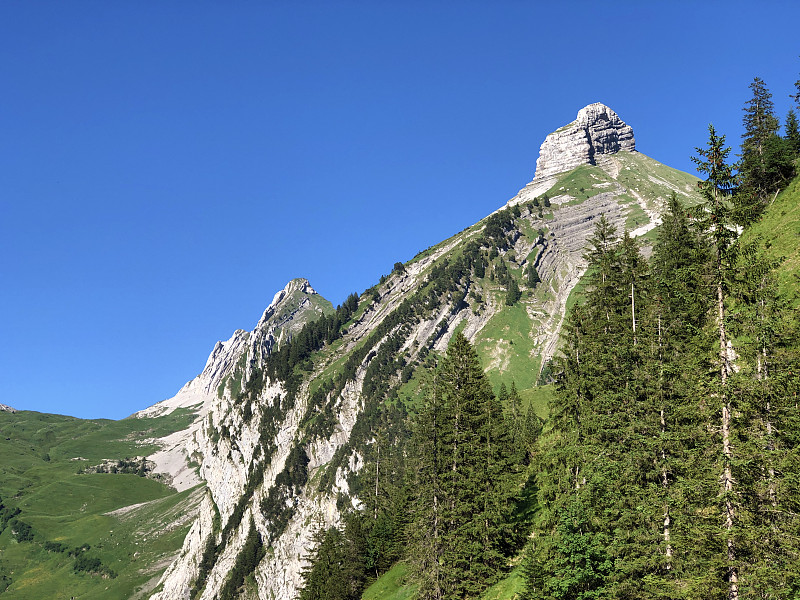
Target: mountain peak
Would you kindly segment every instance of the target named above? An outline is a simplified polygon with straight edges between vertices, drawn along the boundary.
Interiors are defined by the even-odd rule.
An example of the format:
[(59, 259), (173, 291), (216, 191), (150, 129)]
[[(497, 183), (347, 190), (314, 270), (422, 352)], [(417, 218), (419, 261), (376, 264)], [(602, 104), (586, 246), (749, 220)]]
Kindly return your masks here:
[(288, 282), (284, 288), (275, 294), (272, 301), (265, 311), (266, 314), (272, 311), (280, 302), (296, 293), (300, 293), (306, 295), (316, 295), (317, 293), (306, 278), (294, 278)]
[[(282, 312), (281, 308), (285, 305), (303, 304), (306, 298), (319, 295), (306, 278), (296, 278), (289, 281), (283, 289), (278, 291), (274, 296), (272, 301), (265, 310), (256, 328), (257, 329), (261, 327), (275, 315)], [(289, 310), (293, 312), (294, 308)]]
[(18, 412), (13, 408), (9, 406), (2, 404), (0, 404), (0, 411), (8, 412), (13, 413)]
[(619, 117), (612, 109), (601, 103), (592, 103), (579, 110), (576, 119), (547, 136), (541, 146), (534, 179), (540, 179), (570, 170), (582, 164), (596, 165), (597, 155), (613, 154), (621, 150), (635, 152), (635, 141), (632, 128), (623, 121)]

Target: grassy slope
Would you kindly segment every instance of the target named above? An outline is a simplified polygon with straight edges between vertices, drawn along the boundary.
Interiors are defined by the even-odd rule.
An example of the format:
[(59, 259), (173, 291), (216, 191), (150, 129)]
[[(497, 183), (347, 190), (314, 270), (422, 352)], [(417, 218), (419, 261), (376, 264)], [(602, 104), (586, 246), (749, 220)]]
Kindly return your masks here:
[(796, 177), (765, 211), (763, 218), (743, 235), (743, 242), (753, 242), (760, 239), (764, 248), (765, 255), (770, 259), (783, 261), (777, 272), (780, 291), (787, 297), (792, 298), (793, 306), (800, 306), (800, 296), (797, 291), (800, 286), (800, 177)]
[[(362, 596), (362, 600), (413, 600), (415, 596), (415, 587), (407, 581), (407, 566), (402, 562), (396, 564), (366, 589)], [(486, 590), (481, 596), (481, 600), (514, 600), (520, 597), (525, 588), (520, 566), (516, 566), (507, 576)]]
[[(8, 526), (0, 535), (0, 572), (13, 580), (5, 595), (20, 599), (33, 599), (65, 597), (124, 599), (134, 597), (136, 589), (165, 569), (163, 559), (179, 550), (189, 525), (180, 525), (189, 491), (179, 494), (160, 482), (130, 474), (77, 474), (81, 467), (98, 464), (104, 459), (119, 459), (152, 453), (154, 445), (138, 442), (187, 427), (192, 418), (185, 410), (153, 419), (92, 420), (24, 411), (17, 413), (0, 413), (0, 495), (4, 504), (19, 508), (22, 512), (16, 517), (34, 528), (34, 542), (17, 542)], [(48, 552), (42, 547), (45, 541), (58, 542), (72, 548), (88, 544), (87, 556), (99, 558), (105, 566), (119, 574), (115, 579), (74, 572), (75, 559), (64, 553)], [(149, 503), (128, 516), (110, 516), (108, 512), (137, 503)]]

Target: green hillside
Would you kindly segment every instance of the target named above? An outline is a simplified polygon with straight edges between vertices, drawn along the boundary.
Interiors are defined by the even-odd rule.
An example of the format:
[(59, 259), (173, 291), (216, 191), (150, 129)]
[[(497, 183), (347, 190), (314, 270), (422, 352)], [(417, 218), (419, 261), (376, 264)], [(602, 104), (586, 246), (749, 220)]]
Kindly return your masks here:
[(0, 502), (3, 516), (0, 522), (0, 592), (9, 598), (39, 600), (45, 598), (71, 597), (123, 600), (133, 598), (166, 569), (167, 562), (180, 548), (190, 523), (187, 519), (202, 490), (177, 493), (159, 480), (139, 475), (132, 466), (115, 474), (86, 472), (106, 460), (114, 464), (153, 452), (156, 448), (146, 441), (185, 428), (193, 418), (186, 410), (151, 419), (90, 420), (24, 411), (14, 413), (0, 412)]
[(743, 239), (746, 243), (755, 242), (762, 246), (765, 256), (781, 262), (777, 270), (780, 291), (791, 300), (795, 306), (800, 305), (800, 297), (797, 292), (800, 288), (800, 177), (793, 180), (775, 199), (766, 210), (760, 221), (756, 223), (744, 233)]

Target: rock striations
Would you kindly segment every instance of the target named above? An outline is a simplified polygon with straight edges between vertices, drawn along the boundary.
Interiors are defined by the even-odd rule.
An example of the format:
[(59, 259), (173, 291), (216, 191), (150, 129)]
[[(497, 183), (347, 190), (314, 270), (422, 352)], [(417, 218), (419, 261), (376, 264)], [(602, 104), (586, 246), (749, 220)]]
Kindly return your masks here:
[(306, 323), (332, 311), (332, 305), (315, 291), (306, 278), (297, 278), (292, 280), (276, 294), (252, 332), (237, 329), (229, 340), (217, 342), (209, 357), (203, 370), (196, 378), (188, 382), (175, 396), (136, 413), (133, 417), (153, 417), (170, 413), (178, 409), (190, 409), (196, 413), (196, 419), (189, 428), (156, 441), (162, 449), (150, 457), (156, 464), (156, 472), (165, 475), (175, 488), (182, 491), (200, 483), (194, 468), (190, 467), (190, 455), (196, 451), (195, 442), (199, 430), (208, 414), (220, 400), (231, 396), (230, 387), (240, 385), (249, 378), (253, 367), (260, 365), (262, 360), (285, 339), (298, 332)]
[(587, 164), (593, 165), (597, 163), (597, 155), (613, 154), (621, 150), (635, 151), (635, 142), (632, 128), (621, 120), (613, 110), (601, 103), (593, 103), (583, 108), (578, 112), (576, 120), (548, 135), (541, 146), (534, 179), (541, 179), (570, 170), (580, 165)]

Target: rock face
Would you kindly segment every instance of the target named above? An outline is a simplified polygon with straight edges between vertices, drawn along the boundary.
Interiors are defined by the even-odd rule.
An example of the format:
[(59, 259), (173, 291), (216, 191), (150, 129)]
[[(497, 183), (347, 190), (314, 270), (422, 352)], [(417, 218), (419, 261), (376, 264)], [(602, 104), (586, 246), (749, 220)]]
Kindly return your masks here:
[(18, 412), (13, 408), (9, 406), (2, 404), (0, 404), (0, 411), (8, 412), (13, 413)]
[(190, 455), (197, 451), (195, 441), (204, 420), (221, 398), (231, 396), (230, 387), (240, 387), (250, 376), (253, 367), (258, 365), (283, 340), (299, 331), (305, 323), (333, 310), (331, 304), (315, 291), (307, 279), (297, 278), (292, 280), (276, 294), (252, 332), (237, 329), (229, 340), (217, 342), (209, 357), (203, 370), (196, 378), (187, 383), (175, 396), (136, 413), (133, 417), (153, 417), (170, 413), (179, 408), (188, 408), (196, 412), (196, 418), (191, 427), (155, 441), (163, 448), (149, 458), (156, 463), (155, 471), (167, 476), (173, 486), (180, 492), (200, 483), (194, 468), (189, 467)]
[(292, 280), (281, 290), (276, 293), (252, 332), (248, 332), (241, 329), (235, 331), (229, 340), (216, 342), (203, 370), (196, 378), (186, 384), (175, 396), (136, 413), (136, 417), (152, 417), (170, 413), (178, 408), (194, 407), (202, 403), (206, 403), (220, 394), (220, 387), (234, 372), (244, 353), (248, 357), (242, 370), (247, 378), (253, 365), (258, 363), (286, 338), (299, 331), (305, 323), (333, 310), (331, 304), (316, 292), (307, 279), (297, 278)]
[(594, 103), (585, 107), (578, 112), (576, 120), (547, 136), (541, 146), (534, 179), (543, 179), (559, 173), (565, 172), (584, 164), (597, 165), (597, 156), (603, 154), (613, 154), (621, 150), (635, 152), (635, 141), (632, 128), (622, 121), (612, 109), (600, 103)]

